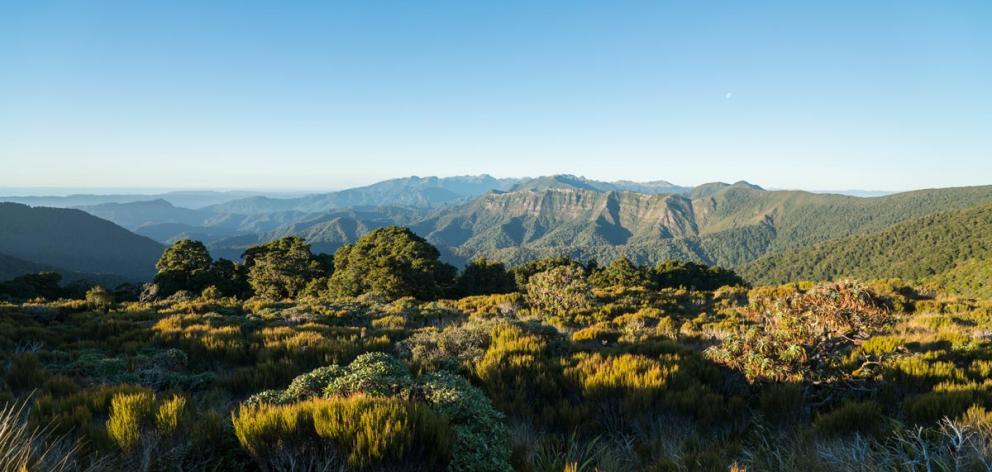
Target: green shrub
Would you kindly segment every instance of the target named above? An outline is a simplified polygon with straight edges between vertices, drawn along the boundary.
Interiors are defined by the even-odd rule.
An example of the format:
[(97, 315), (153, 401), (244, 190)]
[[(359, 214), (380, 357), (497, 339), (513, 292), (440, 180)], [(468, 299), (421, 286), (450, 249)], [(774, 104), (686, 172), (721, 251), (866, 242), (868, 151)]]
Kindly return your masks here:
[(154, 396), (148, 392), (138, 392), (131, 394), (118, 394), (114, 396), (111, 402), (110, 416), (106, 424), (108, 436), (123, 450), (130, 453), (141, 441), (143, 430), (148, 427), (154, 413)]
[(392, 398), (355, 396), (347, 398), (316, 399), (288, 405), (264, 405), (240, 408), (232, 417), (235, 432), (243, 447), (264, 464), (282, 444), (315, 443), (319, 455), (333, 454), (351, 470), (382, 470), (401, 466), (412, 469), (441, 470), (450, 462), (452, 434), (446, 420), (421, 404)]
[(914, 396), (905, 400), (903, 408), (906, 415), (911, 421), (921, 424), (930, 425), (946, 417), (955, 418), (963, 414), (977, 402), (975, 391), (967, 390), (956, 390), (954, 391), (940, 391), (930, 392)]
[(179, 429), (183, 417), (186, 412), (187, 400), (184, 396), (176, 395), (160, 404), (156, 413), (155, 421), (158, 432), (164, 435), (169, 436), (175, 434)]
[(814, 421), (814, 428), (819, 434), (827, 436), (837, 436), (855, 433), (878, 435), (882, 426), (882, 408), (877, 402), (866, 401), (864, 402), (849, 402), (829, 412), (817, 415)]
[(760, 410), (765, 417), (776, 423), (788, 423), (797, 420), (802, 413), (804, 395), (802, 385), (798, 384), (771, 384), (762, 388), (759, 397), (759, 404)]

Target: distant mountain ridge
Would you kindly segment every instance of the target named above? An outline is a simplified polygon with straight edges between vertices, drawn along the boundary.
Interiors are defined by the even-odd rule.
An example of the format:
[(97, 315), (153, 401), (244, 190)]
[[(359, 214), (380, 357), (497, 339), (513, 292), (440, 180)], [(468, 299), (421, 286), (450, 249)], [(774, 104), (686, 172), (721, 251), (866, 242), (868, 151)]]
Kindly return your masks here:
[(479, 176), (433, 177), (410, 177), (388, 180), (370, 185), (333, 192), (310, 195), (298, 198), (282, 199), (263, 197), (255, 197), (233, 201), (204, 208), (215, 213), (253, 214), (277, 211), (299, 211), (311, 213), (347, 208), (365, 208), (387, 206), (407, 206), (417, 208), (429, 208), (481, 195), (492, 190), (506, 190), (518, 183), (520, 179), (498, 179), (488, 175)]
[(76, 194), (61, 196), (0, 196), (0, 202), (20, 203), (25, 205), (61, 208), (70, 208), (115, 203), (121, 204), (126, 203), (159, 200), (164, 200), (174, 205), (186, 208), (196, 209), (229, 201), (259, 195), (259, 192), (239, 191), (176, 191), (167, 193), (145, 194)]

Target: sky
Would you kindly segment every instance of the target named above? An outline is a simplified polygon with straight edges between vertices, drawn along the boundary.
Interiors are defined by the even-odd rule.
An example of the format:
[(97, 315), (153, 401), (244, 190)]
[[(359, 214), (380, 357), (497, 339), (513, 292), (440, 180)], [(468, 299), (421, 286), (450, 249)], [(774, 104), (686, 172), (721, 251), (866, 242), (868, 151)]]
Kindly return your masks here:
[(681, 185), (746, 180), (771, 188), (905, 190), (916, 188), (992, 184), (992, 1), (677, 1), (302, 1), (91, 1), (3, 0), (0, 4), (0, 187), (284, 189), (335, 189), (403, 176), (490, 174), (503, 178), (568, 173), (599, 179), (667, 180)]

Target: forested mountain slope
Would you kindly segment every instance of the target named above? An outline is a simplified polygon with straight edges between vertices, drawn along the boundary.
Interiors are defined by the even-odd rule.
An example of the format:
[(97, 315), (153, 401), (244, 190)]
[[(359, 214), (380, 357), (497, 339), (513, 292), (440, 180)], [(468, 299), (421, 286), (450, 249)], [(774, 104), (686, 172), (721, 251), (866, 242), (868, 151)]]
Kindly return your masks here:
[(940, 212), (906, 221), (880, 231), (849, 236), (764, 257), (744, 267), (743, 276), (755, 283), (776, 283), (794, 280), (823, 280), (847, 276), (865, 278), (901, 277), (911, 279), (921, 279), (952, 270), (962, 261), (971, 259), (988, 260), (992, 254), (992, 205), (983, 205), (969, 209)]
[(875, 198), (862, 198), (795, 191), (767, 191), (745, 182), (730, 184), (711, 184), (690, 195), (669, 194), (655, 195), (627, 192), (603, 192), (574, 188), (553, 188), (488, 194), (466, 204), (442, 209), (412, 227), (418, 234), (464, 258), (485, 255), (512, 262), (518, 262), (544, 256), (558, 255), (605, 260), (626, 256), (643, 263), (673, 258), (730, 266), (747, 263), (763, 255), (863, 232), (879, 231), (897, 223), (943, 210), (964, 208), (992, 201), (992, 187), (980, 187), (925, 190)]
[(146, 279), (155, 273), (154, 265), (164, 248), (161, 244), (130, 232), (115, 224), (78, 210), (49, 208), (36, 208), (14, 203), (0, 203), (0, 252), (22, 260), (73, 271), (97, 274), (114, 274), (137, 279)]

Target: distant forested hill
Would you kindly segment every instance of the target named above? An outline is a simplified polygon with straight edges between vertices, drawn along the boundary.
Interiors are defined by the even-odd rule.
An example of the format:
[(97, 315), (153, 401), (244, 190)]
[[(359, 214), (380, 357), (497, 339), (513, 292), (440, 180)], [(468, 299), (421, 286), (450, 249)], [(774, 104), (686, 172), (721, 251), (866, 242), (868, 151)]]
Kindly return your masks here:
[(880, 231), (894, 224), (940, 211), (964, 208), (992, 202), (992, 186), (917, 191), (876, 198), (862, 198), (794, 191), (766, 191), (745, 182), (708, 185), (689, 194), (649, 194), (626, 192), (604, 192), (575, 188), (553, 188), (488, 194), (463, 205), (445, 208), (412, 226), (416, 232), (465, 259), (483, 254), (514, 263), (545, 256), (562, 255), (607, 261), (622, 255), (644, 263), (673, 258), (732, 267), (747, 263), (765, 255), (864, 232)]
[(0, 203), (0, 253), (28, 262), (55, 267), (70, 271), (98, 274), (113, 274), (135, 279), (145, 279), (154, 274), (156, 261), (163, 251), (162, 245), (150, 239), (134, 234), (115, 224), (78, 210), (49, 208), (36, 208), (14, 203)]
[(960, 286), (975, 285), (975, 290), (982, 289), (980, 285), (968, 281), (964, 274), (974, 274), (975, 267), (984, 267), (982, 261), (988, 261), (992, 256), (992, 205), (984, 205), (970, 209), (946, 211), (908, 220), (877, 232), (849, 236), (767, 256), (745, 266), (742, 271), (745, 277), (756, 283), (776, 283), (795, 280), (823, 280), (847, 276), (863, 278), (901, 277), (911, 279), (921, 279), (946, 274), (936, 280)]

